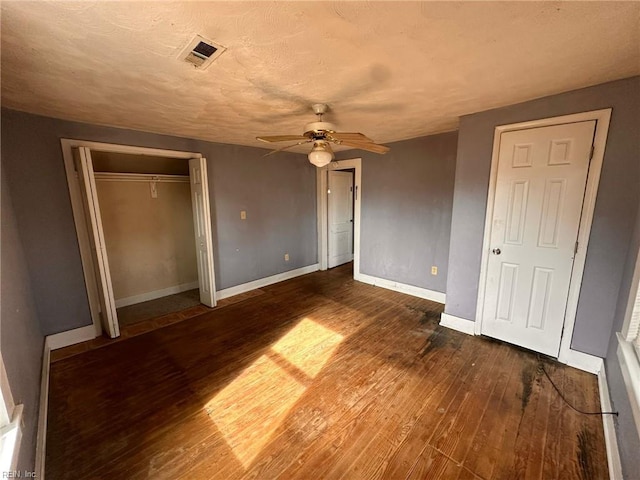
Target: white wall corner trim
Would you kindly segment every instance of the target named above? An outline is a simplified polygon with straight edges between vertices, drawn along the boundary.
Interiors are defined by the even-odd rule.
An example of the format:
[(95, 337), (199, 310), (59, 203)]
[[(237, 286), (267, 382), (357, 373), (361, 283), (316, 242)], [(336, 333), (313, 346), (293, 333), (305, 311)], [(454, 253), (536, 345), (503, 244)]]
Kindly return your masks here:
[(475, 322), (459, 317), (445, 313), (442, 313), (441, 316), (440, 325), (469, 335), (475, 335)]
[(361, 282), (406, 294), (444, 304), (446, 300), (446, 296), (445, 293), (434, 291), (427, 289), (394, 281), (359, 273), (354, 273), (354, 279)]
[[(610, 480), (623, 480), (622, 470), (615, 428), (614, 420), (612, 415), (602, 415), (609, 473)], [(599, 389), (601, 410), (607, 412), (613, 411), (607, 382), (604, 364), (598, 375), (598, 383)]]
[(560, 362), (583, 371), (597, 375), (603, 369), (604, 363), (602, 358), (581, 352), (571, 349), (569, 349), (564, 360), (559, 358)]
[(41, 383), (39, 411), (39, 415), (37, 429), (36, 452), (35, 467), (36, 477), (41, 480), (44, 480), (45, 476), (46, 439), (48, 411), (49, 384), (50, 370), (50, 355), (51, 349), (47, 340), (45, 340), (44, 344), (42, 364)]
[(116, 308), (119, 308), (143, 302), (156, 299), (194, 289), (199, 287), (198, 281), (177, 285), (163, 289), (123, 298), (114, 300)]
[(314, 272), (319, 270), (319, 264), (318, 263), (292, 270), (271, 276), (259, 279), (246, 283), (220, 290), (216, 292), (216, 299), (219, 300), (260, 288), (283, 281)]
[(47, 336), (45, 342), (45, 348), (49, 348), (50, 350), (54, 350), (79, 343), (96, 338), (96, 332), (93, 325), (88, 325), (86, 326)]

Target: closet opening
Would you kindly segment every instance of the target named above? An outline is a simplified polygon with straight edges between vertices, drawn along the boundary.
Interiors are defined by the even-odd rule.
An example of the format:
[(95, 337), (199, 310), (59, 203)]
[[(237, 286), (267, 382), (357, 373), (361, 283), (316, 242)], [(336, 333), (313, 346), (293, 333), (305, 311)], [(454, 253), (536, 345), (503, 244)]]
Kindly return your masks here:
[(207, 183), (206, 160), (199, 154), (64, 140), (65, 162), (92, 317), (97, 335), (119, 336), (121, 328), (189, 309), (199, 305), (216, 306), (209, 196)]

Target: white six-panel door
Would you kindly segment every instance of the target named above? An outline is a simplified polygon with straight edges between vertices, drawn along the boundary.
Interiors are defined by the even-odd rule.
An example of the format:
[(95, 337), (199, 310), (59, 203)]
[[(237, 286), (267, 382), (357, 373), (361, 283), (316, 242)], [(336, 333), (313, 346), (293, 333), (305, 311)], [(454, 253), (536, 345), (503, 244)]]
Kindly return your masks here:
[(200, 301), (205, 305), (212, 307), (216, 306), (215, 293), (215, 281), (213, 265), (213, 253), (210, 218), (210, 212), (206, 164), (206, 158), (189, 159), (190, 181), (194, 222)]
[(482, 334), (490, 336), (552, 356), (558, 356), (565, 314), (596, 121), (587, 121), (508, 132), (501, 134), (497, 178), (490, 236), (491, 241), (482, 318)]
[(353, 172), (328, 171), (328, 210), (328, 269), (353, 260)]
[(91, 155), (88, 147), (73, 148), (73, 156), (83, 200), (83, 205), (91, 246), (94, 268), (97, 273), (98, 294), (100, 306), (100, 317), (103, 329), (112, 339), (120, 335), (106, 247), (104, 235)]

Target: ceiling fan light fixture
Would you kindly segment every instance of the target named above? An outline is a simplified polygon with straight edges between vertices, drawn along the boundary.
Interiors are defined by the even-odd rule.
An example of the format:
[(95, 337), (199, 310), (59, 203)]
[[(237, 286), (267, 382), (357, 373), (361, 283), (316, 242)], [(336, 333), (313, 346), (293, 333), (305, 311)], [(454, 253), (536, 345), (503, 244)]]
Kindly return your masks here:
[(269, 143), (289, 141), (297, 141), (297, 143), (273, 150), (264, 156), (268, 156), (304, 144), (313, 143), (313, 147), (308, 156), (309, 162), (320, 168), (325, 166), (333, 160), (334, 155), (331, 147), (331, 143), (381, 154), (387, 153), (390, 149), (386, 146), (378, 144), (364, 134), (356, 132), (338, 132), (333, 124), (323, 121), (322, 116), (328, 109), (327, 104), (315, 104), (311, 106), (319, 121), (306, 124), (302, 135), (277, 135), (256, 137), (258, 140)]
[(308, 155), (309, 162), (319, 168), (323, 167), (329, 164), (333, 158), (333, 153), (330, 148), (330, 146), (325, 142), (316, 142), (312, 150)]

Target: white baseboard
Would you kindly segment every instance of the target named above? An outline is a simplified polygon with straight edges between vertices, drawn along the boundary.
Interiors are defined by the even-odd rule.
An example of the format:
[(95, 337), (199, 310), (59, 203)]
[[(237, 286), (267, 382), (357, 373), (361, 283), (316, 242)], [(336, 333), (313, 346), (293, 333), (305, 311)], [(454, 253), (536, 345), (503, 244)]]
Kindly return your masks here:
[[(285, 272), (275, 275), (225, 289), (216, 292), (216, 299), (218, 300), (236, 295), (242, 293), (313, 272), (318, 270), (318, 263), (308, 266)], [(91, 340), (96, 337), (96, 332), (94, 324), (78, 328), (52, 335), (46, 336), (46, 342), (50, 350), (53, 350), (76, 344), (81, 342)], [(179, 286), (184, 291), (197, 287), (197, 284), (186, 284)], [(172, 294), (167, 292), (164, 296)]]
[(354, 273), (354, 279), (361, 282), (406, 294), (444, 304), (446, 299), (446, 294), (439, 292), (430, 290), (423, 288), (397, 282), (360, 273)]
[[(623, 480), (622, 469), (617, 440), (615, 428), (614, 420), (612, 415), (602, 415), (603, 423), (608, 465), (609, 469), (609, 476), (611, 480)], [(608, 412), (612, 411), (612, 407), (611, 402), (604, 364), (598, 375), (598, 382), (600, 398), (600, 407), (602, 411)]]
[(52, 335), (46, 336), (45, 344), (50, 350), (54, 350), (96, 338), (96, 331), (94, 325), (93, 324), (82, 327)]
[(260, 288), (276, 283), (310, 273), (317, 271), (319, 268), (319, 264), (315, 264), (263, 278), (235, 286), (220, 290), (216, 292), (216, 300), (219, 300)]
[[(598, 374), (602, 370), (604, 363), (602, 358), (570, 349), (566, 355), (561, 355), (558, 359), (559, 362), (589, 373)], [(471, 335), (481, 335), (476, 327), (478, 322), (474, 322), (445, 313), (441, 313), (441, 318), (440, 325)]]
[(35, 470), (37, 479), (44, 480), (45, 476), (46, 439), (48, 411), (49, 384), (50, 368), (50, 355), (51, 349), (47, 340), (45, 339), (43, 352), (40, 396), (39, 413), (37, 429), (36, 452)]
[(604, 363), (602, 358), (574, 350), (570, 349), (565, 358), (557, 360), (561, 362), (583, 371), (597, 375), (602, 370)]
[(469, 335), (475, 335), (475, 322), (470, 321), (463, 318), (454, 316), (446, 313), (442, 313), (441, 316), (440, 325)]
[(119, 308), (156, 299), (194, 289), (199, 287), (198, 281), (197, 281), (170, 287), (133, 296), (123, 298), (114, 300), (116, 308)]

